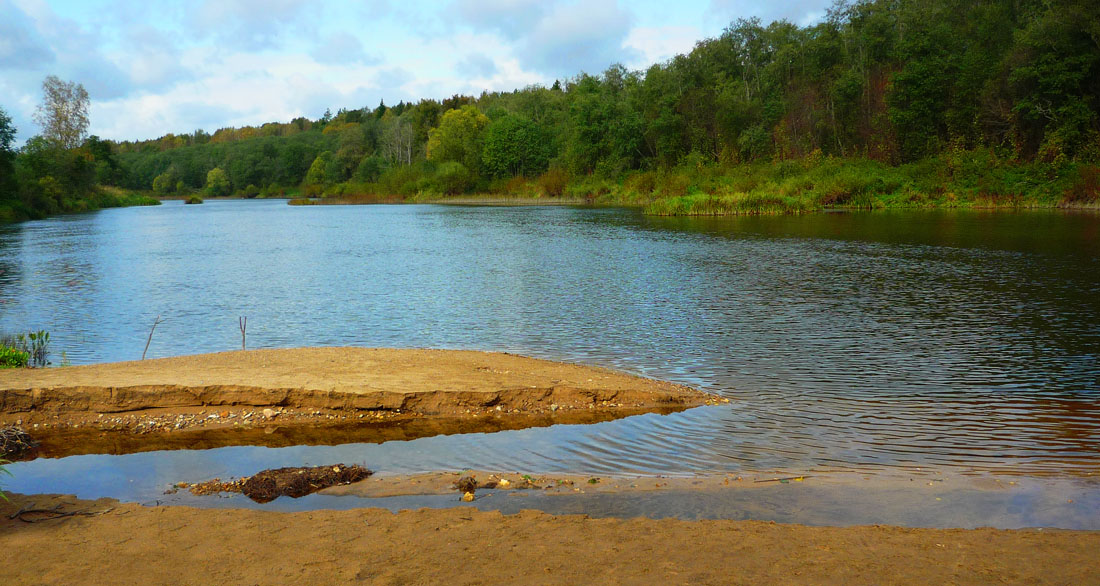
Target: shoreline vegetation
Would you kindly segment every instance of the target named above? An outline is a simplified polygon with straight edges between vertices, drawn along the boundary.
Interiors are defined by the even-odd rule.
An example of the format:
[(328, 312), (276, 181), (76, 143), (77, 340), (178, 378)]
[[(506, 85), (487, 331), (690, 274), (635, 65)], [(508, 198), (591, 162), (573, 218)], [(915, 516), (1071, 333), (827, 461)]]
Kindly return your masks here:
[(820, 21), (806, 26), (739, 18), (716, 37), (700, 40), (691, 51), (636, 71), (614, 63), (605, 70), (514, 90), (327, 110), (322, 116), (127, 141), (85, 137), (89, 96), (82, 86), (48, 77), (45, 96), (66, 101), (58, 112), (82, 111), (77, 134), (44, 132), (16, 150), (11, 119), (0, 108), (0, 222), (115, 204), (96, 185), (168, 197), (287, 197), (297, 201), (356, 203), (507, 199), (579, 200), (589, 204), (639, 207), (653, 215), (788, 214), (833, 209), (930, 208), (1100, 208), (1100, 35), (1092, 24), (1100, 20), (1100, 7), (1086, 2), (1052, 2), (1021, 8), (1014, 4), (857, 0), (836, 3)]
[(341, 184), (331, 193), (312, 198), (288, 194), (290, 205), (335, 205), (416, 203), (471, 205), (597, 205), (641, 208), (648, 216), (706, 216), (813, 213), (829, 210), (932, 209), (998, 209), (1003, 210), (1048, 209), (1100, 210), (1100, 200), (1092, 196), (1100, 187), (1100, 170), (1084, 166), (1057, 168), (1040, 164), (1023, 165), (998, 161), (992, 152), (973, 151), (894, 168), (868, 159), (855, 160), (830, 157), (735, 166), (703, 165), (657, 172), (647, 171), (629, 173), (621, 181), (586, 178), (569, 183), (556, 197), (541, 188), (539, 179), (514, 178), (507, 190), (449, 196), (425, 191), (407, 196), (381, 194), (371, 185)]

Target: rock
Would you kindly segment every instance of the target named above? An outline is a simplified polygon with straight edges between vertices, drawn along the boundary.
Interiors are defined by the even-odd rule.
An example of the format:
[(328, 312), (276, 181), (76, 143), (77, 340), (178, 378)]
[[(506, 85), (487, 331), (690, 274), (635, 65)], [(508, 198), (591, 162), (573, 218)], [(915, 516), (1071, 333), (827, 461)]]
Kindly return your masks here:
[(465, 492), (462, 497), (461, 500), (464, 502), (471, 502), (476, 499), (474, 493), (470, 492)]
[(264, 417), (268, 418), (272, 418), (276, 416), (277, 412), (274, 410), (269, 408), (265, 408), (262, 413)]
[(478, 484), (477, 480), (470, 476), (464, 476), (454, 483), (455, 488), (465, 493), (473, 493), (478, 488)]

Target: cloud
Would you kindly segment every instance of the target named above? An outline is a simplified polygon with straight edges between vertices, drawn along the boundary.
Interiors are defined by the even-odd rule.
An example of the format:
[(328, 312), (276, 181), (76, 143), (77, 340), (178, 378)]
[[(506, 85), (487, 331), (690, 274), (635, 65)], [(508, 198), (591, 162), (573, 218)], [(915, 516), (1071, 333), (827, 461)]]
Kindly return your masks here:
[(570, 76), (582, 72), (601, 72), (613, 63), (635, 61), (640, 56), (636, 49), (625, 47), (624, 43), (631, 28), (633, 18), (629, 12), (620, 9), (617, 2), (604, 0), (594, 0), (555, 5), (517, 45), (516, 53), (523, 65), (544, 73), (559, 76)]
[(689, 26), (664, 26), (662, 27), (637, 27), (631, 30), (625, 42), (627, 46), (636, 50), (640, 57), (640, 61), (628, 64), (640, 68), (646, 68), (653, 64), (663, 62), (679, 54), (689, 53), (703, 36), (699, 29)]
[(193, 35), (204, 38), (215, 37), (221, 46), (253, 50), (275, 49), (289, 32), (309, 32), (313, 30), (318, 15), (305, 11), (312, 4), (306, 0), (205, 0), (199, 8), (189, 15), (190, 30)]
[(476, 30), (488, 30), (493, 31), (509, 39), (521, 38), (537, 25), (545, 13), (550, 2), (546, 0), (457, 0), (451, 4), (449, 11), (460, 20)]
[(119, 59), (127, 69), (127, 73), (135, 86), (145, 91), (156, 91), (169, 88), (178, 83), (189, 81), (195, 77), (195, 71), (183, 63), (184, 57), (173, 35), (149, 26), (137, 26), (126, 33)]
[(461, 75), (466, 77), (481, 78), (488, 78), (494, 76), (498, 70), (496, 63), (492, 59), (481, 53), (473, 53), (458, 61), (455, 66), (455, 71)]
[(22, 69), (35, 70), (55, 61), (55, 55), (46, 42), (38, 33), (32, 20), (21, 10), (8, 0), (0, 0), (0, 69)]
[(360, 40), (355, 36), (347, 32), (341, 31), (327, 36), (323, 42), (315, 47), (310, 53), (313, 58), (320, 63), (333, 65), (348, 64), (373, 64), (378, 62), (379, 58), (367, 55)]
[(832, 0), (796, 0), (788, 2), (759, 2), (747, 0), (710, 0), (707, 10), (707, 14), (728, 23), (741, 18), (759, 17), (765, 26), (774, 21), (784, 19), (796, 24), (804, 26), (815, 22), (824, 16), (827, 8), (832, 5)]
[(404, 85), (415, 78), (409, 71), (401, 67), (392, 67), (379, 71), (374, 80), (376, 86), (384, 90), (398, 90)]

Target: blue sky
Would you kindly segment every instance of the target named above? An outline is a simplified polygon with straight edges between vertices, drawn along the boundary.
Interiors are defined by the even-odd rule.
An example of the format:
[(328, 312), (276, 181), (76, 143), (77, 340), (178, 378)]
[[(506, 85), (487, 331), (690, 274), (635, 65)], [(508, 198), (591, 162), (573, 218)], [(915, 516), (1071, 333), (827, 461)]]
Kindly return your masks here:
[(756, 16), (767, 22), (782, 18), (804, 25), (821, 18), (832, 0), (749, 2), (741, 0), (701, 0), (621, 2), (605, 0), (456, 0), (439, 2), (371, 0), (357, 2), (305, 0), (0, 0), (0, 104), (17, 123), (20, 143), (38, 131), (30, 118), (41, 97), (41, 80), (49, 74), (84, 84), (92, 99), (90, 133), (117, 140), (154, 138), (162, 135), (288, 120), (298, 116), (317, 118), (325, 111), (410, 100), (520, 88), (530, 84), (550, 84), (583, 71), (597, 74), (615, 61), (639, 69), (691, 49), (696, 40), (718, 35), (734, 18)]

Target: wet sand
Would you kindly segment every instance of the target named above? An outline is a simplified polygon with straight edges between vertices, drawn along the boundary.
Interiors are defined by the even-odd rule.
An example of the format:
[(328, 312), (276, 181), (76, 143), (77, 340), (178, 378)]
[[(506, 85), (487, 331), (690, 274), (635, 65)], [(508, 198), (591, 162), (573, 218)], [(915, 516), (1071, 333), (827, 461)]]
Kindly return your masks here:
[[(574, 515), (559, 516), (527, 511), (513, 516), (464, 508), (391, 512), (374, 509), (288, 513), (240, 510), (203, 510), (184, 507), (144, 507), (104, 500), (92, 502), (41, 496), (13, 496), (12, 503), (0, 505), (0, 549), (6, 556), (0, 567), (0, 581), (23, 584), (191, 584), (234, 583), (519, 584), (601, 583), (637, 584), (881, 583), (990, 583), (1083, 584), (1100, 582), (1100, 533), (1041, 530), (1005, 530), (910, 529), (881, 526), (827, 528), (745, 521), (692, 521), (639, 519), (595, 519)], [(88, 514), (27, 523), (9, 517), (22, 508), (51, 509), (60, 503), (59, 512), (83, 511)], [(26, 514), (28, 520), (42, 519), (45, 515)]]
[[(139, 434), (152, 445), (182, 432), (268, 428), (312, 428), (339, 425), (363, 428), (425, 419), (448, 420), (467, 430), (461, 420), (481, 418), (485, 431), (534, 424), (539, 417), (549, 422), (583, 422), (647, 412), (670, 412), (722, 400), (681, 385), (633, 376), (601, 368), (534, 359), (509, 354), (466, 351), (345, 348), (302, 348), (298, 349), (245, 351), (61, 368), (0, 370), (0, 425), (18, 424), (36, 437), (46, 436), (43, 443), (76, 446), (94, 442), (99, 431)], [(206, 439), (199, 433), (187, 440), (200, 444)], [(495, 420), (516, 418), (510, 427)]]

